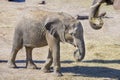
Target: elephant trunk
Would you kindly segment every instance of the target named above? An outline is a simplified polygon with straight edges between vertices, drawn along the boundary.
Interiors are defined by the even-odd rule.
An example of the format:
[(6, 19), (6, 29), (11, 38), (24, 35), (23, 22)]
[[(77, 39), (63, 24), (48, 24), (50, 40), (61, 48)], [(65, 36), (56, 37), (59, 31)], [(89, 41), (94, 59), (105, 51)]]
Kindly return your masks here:
[(106, 3), (108, 5), (112, 5), (114, 1), (115, 0), (94, 0), (90, 10), (89, 22), (92, 28), (98, 30), (96, 29), (101, 29), (104, 23), (103, 22), (102, 17), (105, 15), (99, 15), (99, 10), (102, 3)]
[(85, 55), (85, 46), (83, 38), (82, 40), (76, 39), (75, 38), (77, 48), (78, 48), (74, 53), (74, 57), (76, 61), (80, 61), (84, 59)]
[(103, 24), (103, 20), (102, 19), (100, 15), (99, 17), (99, 9), (102, 3), (103, 3), (102, 0), (99, 0), (99, 3), (98, 0), (94, 0), (93, 4), (92, 5), (90, 10), (89, 21), (90, 25), (92, 28), (97, 30), (98, 29), (102, 28)]

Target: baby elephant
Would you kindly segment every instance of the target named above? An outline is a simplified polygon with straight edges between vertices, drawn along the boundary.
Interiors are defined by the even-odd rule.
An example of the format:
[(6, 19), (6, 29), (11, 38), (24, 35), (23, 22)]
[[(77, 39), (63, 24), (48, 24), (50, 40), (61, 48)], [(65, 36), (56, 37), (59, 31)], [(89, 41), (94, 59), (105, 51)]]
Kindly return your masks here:
[[(17, 25), (15, 29), (14, 35), (13, 44), (12, 50), (8, 61), (8, 65), (10, 68), (14, 68), (17, 67), (15, 63), (15, 59), (18, 51), (24, 46), (26, 50), (26, 67), (29, 68), (36, 68), (36, 66), (33, 61), (32, 58), (32, 51), (34, 48), (46, 46), (48, 45), (49, 46), (47, 59), (43, 68), (42, 67), (42, 71), (47, 72), (49, 72), (50, 68), (50, 67), (52, 64), (52, 62), (54, 67), (53, 67), (55, 75), (57, 76), (61, 76), (62, 74), (60, 70), (61, 67), (60, 62), (60, 42), (66, 42), (71, 44), (77, 47), (79, 51), (79, 54), (76, 55), (75, 59), (78, 61), (84, 58), (85, 54), (85, 48), (83, 34), (83, 28), (80, 22), (74, 18), (70, 15), (62, 12), (61, 13), (57, 12), (53, 12), (43, 11), (37, 8), (31, 9), (29, 9), (25, 10), (24, 14), (22, 17), (22, 18)], [(82, 54), (82, 58), (80, 57)]]

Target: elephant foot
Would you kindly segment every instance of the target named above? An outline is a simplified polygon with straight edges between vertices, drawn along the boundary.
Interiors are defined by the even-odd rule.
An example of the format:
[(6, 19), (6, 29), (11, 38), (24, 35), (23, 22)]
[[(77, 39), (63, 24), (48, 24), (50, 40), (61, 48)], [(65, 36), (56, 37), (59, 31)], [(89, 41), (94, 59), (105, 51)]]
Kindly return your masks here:
[(9, 62), (7, 63), (8, 67), (9, 68), (17, 68), (16, 64), (11, 62)]
[(28, 64), (27, 67), (27, 69), (37, 69), (37, 66), (34, 64)]
[(44, 67), (40, 69), (42, 70), (41, 71), (45, 73), (49, 73), (50, 72), (50, 68), (48, 69)]
[(56, 77), (60, 77), (64, 75), (60, 72), (55, 72), (52, 74)]

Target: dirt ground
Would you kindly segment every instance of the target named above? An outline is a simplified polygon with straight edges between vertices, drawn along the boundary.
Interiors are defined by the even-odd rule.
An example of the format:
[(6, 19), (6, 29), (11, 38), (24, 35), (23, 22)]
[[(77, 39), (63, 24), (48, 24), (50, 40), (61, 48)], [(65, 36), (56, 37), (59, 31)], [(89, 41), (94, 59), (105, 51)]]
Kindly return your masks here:
[(40, 69), (43, 65), (45, 61), (46, 57), (47, 49), (48, 47), (37, 48), (33, 50), (33, 57), (34, 61), (38, 68), (34, 70), (25, 68), (25, 62), (26, 56), (24, 48), (20, 50), (17, 56), (17, 58), (16, 63), (19, 68), (13, 69), (8, 68), (7, 65), (7, 61), (10, 54), (11, 49), (12, 45), (12, 40), (15, 26), (21, 15), (23, 10), (29, 7), (38, 7), (42, 9), (43, 10), (59, 12), (65, 12), (70, 14), (75, 17), (77, 16), (75, 15), (89, 15), (90, 6), (92, 0), (47, 0), (47, 5), (43, 5), (37, 4), (41, 1), (39, 0), (28, 0), (24, 3), (9, 2), (6, 0), (0, 0), (0, 80), (120, 80), (120, 11), (117, 11), (112, 8), (112, 6), (105, 6), (105, 3), (101, 11), (107, 11), (107, 15), (105, 16), (104, 21), (105, 22), (103, 28), (99, 30), (93, 30), (89, 25), (88, 19), (84, 20), (80, 20), (84, 28), (84, 33), (86, 49), (86, 54), (85, 59), (81, 62), (74, 62), (73, 53), (75, 49), (72, 45), (68, 44), (65, 44), (61, 43), (61, 64), (62, 68), (61, 70), (64, 76), (60, 77), (54, 77), (52, 73), (43, 73)]

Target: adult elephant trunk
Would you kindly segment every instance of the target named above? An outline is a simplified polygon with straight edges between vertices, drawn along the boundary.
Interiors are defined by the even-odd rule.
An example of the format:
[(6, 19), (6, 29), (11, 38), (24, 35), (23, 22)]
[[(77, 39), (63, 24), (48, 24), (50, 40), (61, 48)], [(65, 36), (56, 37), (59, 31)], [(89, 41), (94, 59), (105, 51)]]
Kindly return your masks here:
[(99, 17), (99, 9), (101, 5), (103, 2), (103, 0), (94, 0), (90, 10), (89, 21), (90, 24), (93, 29), (98, 29), (102, 28), (103, 24), (103, 20), (102, 19), (100, 15)]
[(74, 57), (76, 61), (80, 61), (84, 59), (85, 55), (85, 47), (84, 40), (82, 39), (78, 40), (80, 39), (75, 39), (75, 42), (78, 49), (74, 52)]
[(89, 21), (90, 24), (93, 29), (98, 29), (102, 28), (103, 24), (104, 24), (102, 18), (104, 15), (104, 13), (100, 15), (99, 14), (99, 10), (102, 3), (106, 3), (108, 5), (112, 5), (115, 0), (93, 0), (93, 3), (90, 10)]

